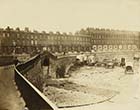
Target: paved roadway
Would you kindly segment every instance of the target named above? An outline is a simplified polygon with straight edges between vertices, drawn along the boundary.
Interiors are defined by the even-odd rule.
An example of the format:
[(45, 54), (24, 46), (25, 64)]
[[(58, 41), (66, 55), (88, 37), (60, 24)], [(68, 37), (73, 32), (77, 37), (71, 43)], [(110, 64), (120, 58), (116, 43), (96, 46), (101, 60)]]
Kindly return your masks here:
[(8, 66), (1, 66), (0, 69), (0, 110), (23, 110), (25, 105), (24, 101), (23, 100), (20, 96), (20, 94), (18, 90), (17, 89), (16, 85), (14, 81), (14, 66), (12, 65)]

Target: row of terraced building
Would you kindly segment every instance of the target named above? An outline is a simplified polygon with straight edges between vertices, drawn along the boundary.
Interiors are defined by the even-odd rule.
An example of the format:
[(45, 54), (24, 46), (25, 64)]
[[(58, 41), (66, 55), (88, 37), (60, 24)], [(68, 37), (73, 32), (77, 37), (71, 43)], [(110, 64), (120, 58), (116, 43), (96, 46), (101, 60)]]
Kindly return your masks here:
[(74, 34), (70, 33), (69, 34), (65, 33), (55, 32), (57, 33), (49, 32), (48, 33), (44, 31), (40, 32), (36, 31), (30, 31), (29, 28), (25, 28), (25, 30), (20, 30), (20, 28), (13, 29), (13, 28), (8, 27), (5, 29), (1, 28), (0, 31), (0, 54), (9, 54), (14, 53), (18, 54), (25, 53), (31, 54), (29, 53), (35, 53), (43, 49), (44, 48), (49, 51), (54, 52), (82, 52), (101, 51), (105, 52), (120, 51), (135, 51), (140, 49), (140, 32), (128, 31), (112, 30), (106, 29), (90, 28), (82, 29)]

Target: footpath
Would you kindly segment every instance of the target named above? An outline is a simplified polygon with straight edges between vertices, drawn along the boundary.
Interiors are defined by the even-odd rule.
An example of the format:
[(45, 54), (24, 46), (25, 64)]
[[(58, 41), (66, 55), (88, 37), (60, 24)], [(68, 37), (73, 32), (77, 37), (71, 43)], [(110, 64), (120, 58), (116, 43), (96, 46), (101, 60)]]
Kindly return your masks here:
[(1, 66), (0, 69), (0, 110), (24, 110), (25, 103), (23, 99), (20, 95), (20, 93), (17, 88), (16, 84), (14, 80), (14, 65), (10, 65), (8, 66)]

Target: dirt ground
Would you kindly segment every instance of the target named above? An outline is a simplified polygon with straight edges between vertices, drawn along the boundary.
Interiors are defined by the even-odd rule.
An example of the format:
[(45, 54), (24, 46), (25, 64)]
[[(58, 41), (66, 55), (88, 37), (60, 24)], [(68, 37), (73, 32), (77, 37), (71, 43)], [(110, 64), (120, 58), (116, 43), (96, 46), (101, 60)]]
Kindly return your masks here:
[(83, 85), (85, 85), (88, 87), (94, 87), (104, 89), (108, 89), (111, 91), (117, 91), (118, 94), (117, 94), (109, 100), (104, 101), (101, 103), (88, 105), (88, 106), (77, 107), (69, 108), (65, 108), (62, 110), (119, 110), (139, 110), (140, 106), (140, 85), (140, 76), (139, 74), (129, 75), (124, 75), (124, 69), (119, 67), (117, 67), (113, 69), (109, 69), (90, 67), (84, 67), (79, 70), (80, 71), (75, 72), (69, 80), (71, 80), (75, 83)]
[(136, 93), (136, 86), (138, 86), (136, 82), (137, 78), (138, 75), (124, 75), (124, 69), (119, 67), (115, 67), (114, 69), (106, 69), (102, 67), (94, 67), (84, 66), (77, 70), (72, 73), (70, 78), (60, 79), (48, 81), (48, 85), (47, 83), (45, 90), (44, 88), (44, 94), (53, 102), (59, 107), (62, 108), (68, 107), (70, 110), (70, 107), (74, 108), (72, 107), (88, 106), (106, 102), (114, 102), (114, 100), (120, 102), (124, 103), (128, 101), (130, 98), (131, 97), (132, 99), (132, 94), (135, 95)]

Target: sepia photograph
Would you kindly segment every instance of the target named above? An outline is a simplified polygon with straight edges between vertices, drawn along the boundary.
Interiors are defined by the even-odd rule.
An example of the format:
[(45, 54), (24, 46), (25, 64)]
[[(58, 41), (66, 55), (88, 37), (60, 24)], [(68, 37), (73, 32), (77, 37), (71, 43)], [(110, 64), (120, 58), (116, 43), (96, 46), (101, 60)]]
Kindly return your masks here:
[(140, 110), (140, 0), (0, 0), (0, 110)]

